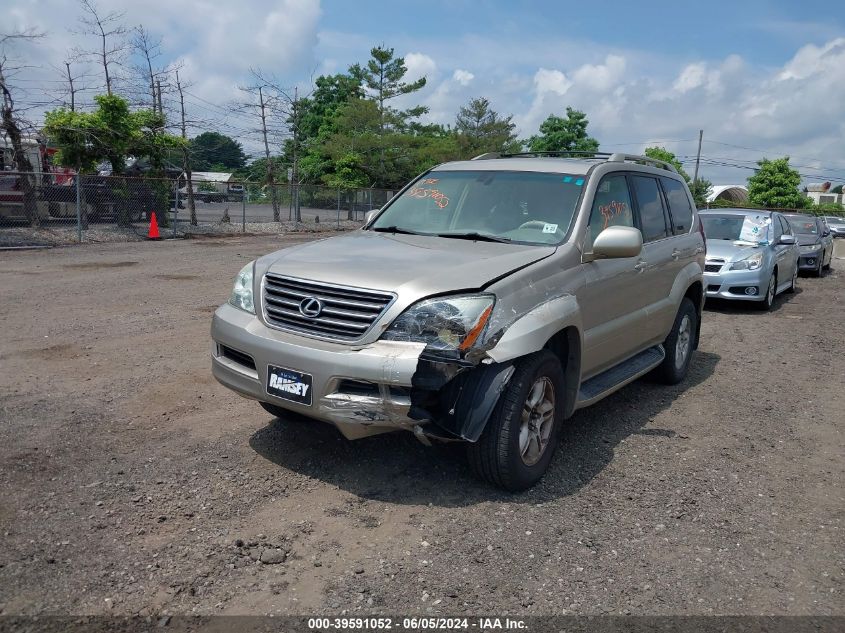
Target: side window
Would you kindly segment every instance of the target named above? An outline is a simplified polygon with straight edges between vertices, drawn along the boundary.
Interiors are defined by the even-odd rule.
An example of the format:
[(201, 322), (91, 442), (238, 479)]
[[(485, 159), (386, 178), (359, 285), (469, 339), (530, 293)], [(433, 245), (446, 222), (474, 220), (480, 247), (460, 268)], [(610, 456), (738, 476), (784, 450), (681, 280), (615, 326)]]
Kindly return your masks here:
[(626, 178), (624, 174), (612, 174), (604, 177), (599, 184), (593, 202), (585, 243), (585, 251), (591, 250), (593, 241), (600, 232), (611, 226), (634, 226), (631, 201)]
[(631, 176), (638, 205), (643, 242), (655, 241), (663, 238), (668, 235), (663, 204), (656, 178), (644, 176)]
[(678, 181), (670, 178), (660, 178), (665, 193), (673, 223), (675, 235), (688, 233), (690, 231), (692, 222), (692, 209), (684, 185)]
[(782, 224), (779, 217), (777, 222), (773, 216), (771, 224), (773, 230), (772, 243), (777, 243), (783, 232)]

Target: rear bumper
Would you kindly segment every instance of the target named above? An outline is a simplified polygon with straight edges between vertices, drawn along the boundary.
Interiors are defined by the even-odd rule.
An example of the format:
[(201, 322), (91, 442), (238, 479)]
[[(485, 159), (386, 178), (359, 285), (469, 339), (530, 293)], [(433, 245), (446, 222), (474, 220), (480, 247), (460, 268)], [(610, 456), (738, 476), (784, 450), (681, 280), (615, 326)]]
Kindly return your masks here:
[[(762, 269), (752, 271), (729, 271), (723, 270), (717, 273), (711, 273), (705, 272), (703, 276), (705, 293), (708, 298), (716, 298), (746, 301), (759, 301), (763, 300), (769, 279), (769, 272)], [(753, 289), (755, 294), (748, 294), (746, 289)]]
[[(307, 339), (266, 327), (256, 316), (224, 303), (215, 313), (212, 324), (212, 373), (220, 383), (245, 397), (269, 403), (279, 407), (334, 424), (350, 439), (398, 429), (412, 430), (420, 421), (409, 418), (410, 390), (424, 344), (405, 342), (380, 341), (364, 346), (355, 346)], [(311, 375), (312, 405), (306, 405), (274, 396), (267, 392), (269, 364)]]

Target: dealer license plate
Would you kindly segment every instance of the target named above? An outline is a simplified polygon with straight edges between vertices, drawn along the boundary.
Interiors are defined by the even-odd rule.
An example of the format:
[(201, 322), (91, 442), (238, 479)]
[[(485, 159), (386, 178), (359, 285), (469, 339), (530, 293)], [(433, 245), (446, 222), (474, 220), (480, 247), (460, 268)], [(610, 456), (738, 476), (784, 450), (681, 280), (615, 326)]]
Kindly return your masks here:
[(267, 391), (269, 395), (310, 406), (312, 402), (312, 376), (301, 372), (270, 365), (268, 369), (268, 376)]

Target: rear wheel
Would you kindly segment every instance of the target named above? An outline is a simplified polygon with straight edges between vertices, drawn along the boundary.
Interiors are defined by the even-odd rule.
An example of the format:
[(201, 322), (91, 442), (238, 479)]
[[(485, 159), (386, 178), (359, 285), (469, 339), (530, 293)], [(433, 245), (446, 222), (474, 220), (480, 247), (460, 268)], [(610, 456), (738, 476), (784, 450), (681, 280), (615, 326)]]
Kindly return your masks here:
[(497, 486), (512, 491), (524, 490), (534, 485), (545, 473), (554, 454), (564, 409), (563, 402), (565, 393), (563, 372), (558, 358), (546, 349), (519, 360), (513, 376), (502, 393), (484, 432), (477, 442), (468, 445), (469, 463), (478, 476)]
[(682, 301), (671, 331), (664, 343), (665, 357), (662, 363), (655, 370), (657, 377), (666, 384), (676, 384), (680, 382), (686, 377), (691, 359), (698, 322), (697, 312), (694, 305), (690, 299), (685, 297)]

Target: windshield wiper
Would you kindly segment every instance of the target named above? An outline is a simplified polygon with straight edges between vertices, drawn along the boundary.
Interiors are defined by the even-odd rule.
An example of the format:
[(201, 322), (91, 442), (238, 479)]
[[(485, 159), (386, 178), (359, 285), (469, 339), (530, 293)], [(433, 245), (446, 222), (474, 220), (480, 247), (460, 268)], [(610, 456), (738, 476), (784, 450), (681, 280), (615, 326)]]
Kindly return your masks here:
[(463, 239), (478, 241), (509, 243), (513, 241), (509, 238), (496, 236), (495, 235), (483, 234), (476, 232), (467, 232), (465, 233), (436, 233), (438, 237), (448, 238)]
[(376, 227), (368, 229), (377, 232), (384, 232), (400, 234), (417, 235), (421, 235), (421, 233), (399, 227), (392, 225), (393, 226), (381, 227)]

